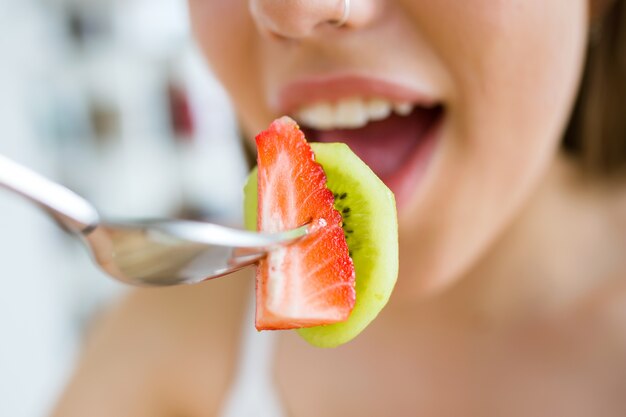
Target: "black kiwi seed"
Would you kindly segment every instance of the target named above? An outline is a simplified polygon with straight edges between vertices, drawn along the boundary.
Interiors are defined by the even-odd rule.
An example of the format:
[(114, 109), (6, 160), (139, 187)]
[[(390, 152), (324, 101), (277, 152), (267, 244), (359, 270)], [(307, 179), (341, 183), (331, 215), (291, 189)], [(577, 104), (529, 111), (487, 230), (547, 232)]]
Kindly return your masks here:
[[(335, 208), (341, 213), (343, 221), (342, 223), (342, 227), (344, 230), (344, 235), (347, 240), (349, 236), (354, 233), (354, 230), (348, 227), (347, 220), (350, 216), (351, 212), (351, 208), (344, 205), (347, 201), (342, 201), (347, 198), (347, 192), (340, 193), (333, 193), (335, 201)], [(352, 256), (351, 252), (349, 256)]]

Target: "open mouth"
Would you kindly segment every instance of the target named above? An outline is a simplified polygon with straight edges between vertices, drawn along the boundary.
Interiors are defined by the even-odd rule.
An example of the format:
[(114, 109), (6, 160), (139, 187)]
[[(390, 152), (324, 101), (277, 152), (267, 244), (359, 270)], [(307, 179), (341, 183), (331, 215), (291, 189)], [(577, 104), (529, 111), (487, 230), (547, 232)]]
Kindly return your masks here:
[(393, 101), (382, 98), (364, 98), (353, 97), (340, 99), (333, 101), (319, 101), (298, 108), (293, 115), (302, 127), (308, 140), (316, 142), (342, 142), (347, 144), (390, 188), (396, 195), (399, 205), (409, 198), (423, 175), (434, 149), (438, 131), (445, 112), (441, 104), (422, 103), (406, 101)]

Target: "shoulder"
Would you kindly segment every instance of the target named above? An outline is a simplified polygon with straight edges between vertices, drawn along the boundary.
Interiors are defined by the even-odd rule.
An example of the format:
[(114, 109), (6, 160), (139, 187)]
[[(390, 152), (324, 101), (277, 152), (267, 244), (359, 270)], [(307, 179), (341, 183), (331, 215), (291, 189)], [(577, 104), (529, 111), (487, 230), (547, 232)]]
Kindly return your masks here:
[[(253, 279), (251, 271), (244, 271), (233, 275), (194, 286), (134, 290), (101, 318), (86, 341), (83, 354), (75, 374), (59, 404), (59, 416), (88, 415), (96, 416), (94, 410), (102, 409), (102, 415), (134, 416), (179, 414), (190, 415), (215, 415), (227, 390), (235, 364), (241, 325), (252, 290)], [(109, 404), (116, 404), (114, 410)]]

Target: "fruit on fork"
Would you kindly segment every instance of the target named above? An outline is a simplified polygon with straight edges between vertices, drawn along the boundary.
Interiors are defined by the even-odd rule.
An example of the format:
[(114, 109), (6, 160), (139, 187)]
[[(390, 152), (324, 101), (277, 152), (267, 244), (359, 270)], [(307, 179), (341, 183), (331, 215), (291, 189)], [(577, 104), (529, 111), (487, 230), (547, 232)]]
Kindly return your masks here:
[(257, 136), (258, 166), (251, 174), (245, 188), (246, 227), (265, 232), (284, 230), (311, 223), (309, 234), (298, 242), (270, 253), (257, 267), (257, 310), (256, 325), (259, 330), (298, 328), (301, 336), (313, 345), (324, 347), (334, 347), (352, 340), (377, 316), (387, 302), (395, 284), (398, 270), (398, 249), (397, 218), (393, 194), (384, 184), (344, 143), (307, 143), (297, 124), (286, 116), (273, 122), (268, 129)]

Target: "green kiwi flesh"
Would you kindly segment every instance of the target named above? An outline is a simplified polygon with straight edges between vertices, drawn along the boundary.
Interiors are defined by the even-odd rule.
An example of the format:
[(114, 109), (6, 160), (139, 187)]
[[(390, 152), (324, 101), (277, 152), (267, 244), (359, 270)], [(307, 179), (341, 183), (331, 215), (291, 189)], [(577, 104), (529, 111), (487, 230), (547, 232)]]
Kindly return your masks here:
[[(355, 268), (356, 288), (356, 300), (355, 307), (346, 321), (329, 325), (298, 329), (299, 334), (310, 344), (320, 347), (336, 347), (351, 340), (367, 327), (387, 303), (395, 284), (398, 273), (398, 232), (396, 206), (393, 194), (377, 176), (344, 143), (311, 143), (317, 162), (321, 164), (327, 176), (327, 185), (335, 197), (335, 208), (342, 214), (344, 232)], [(255, 169), (251, 173), (244, 189), (245, 226), (249, 229), (256, 230), (257, 202), (257, 178)]]

